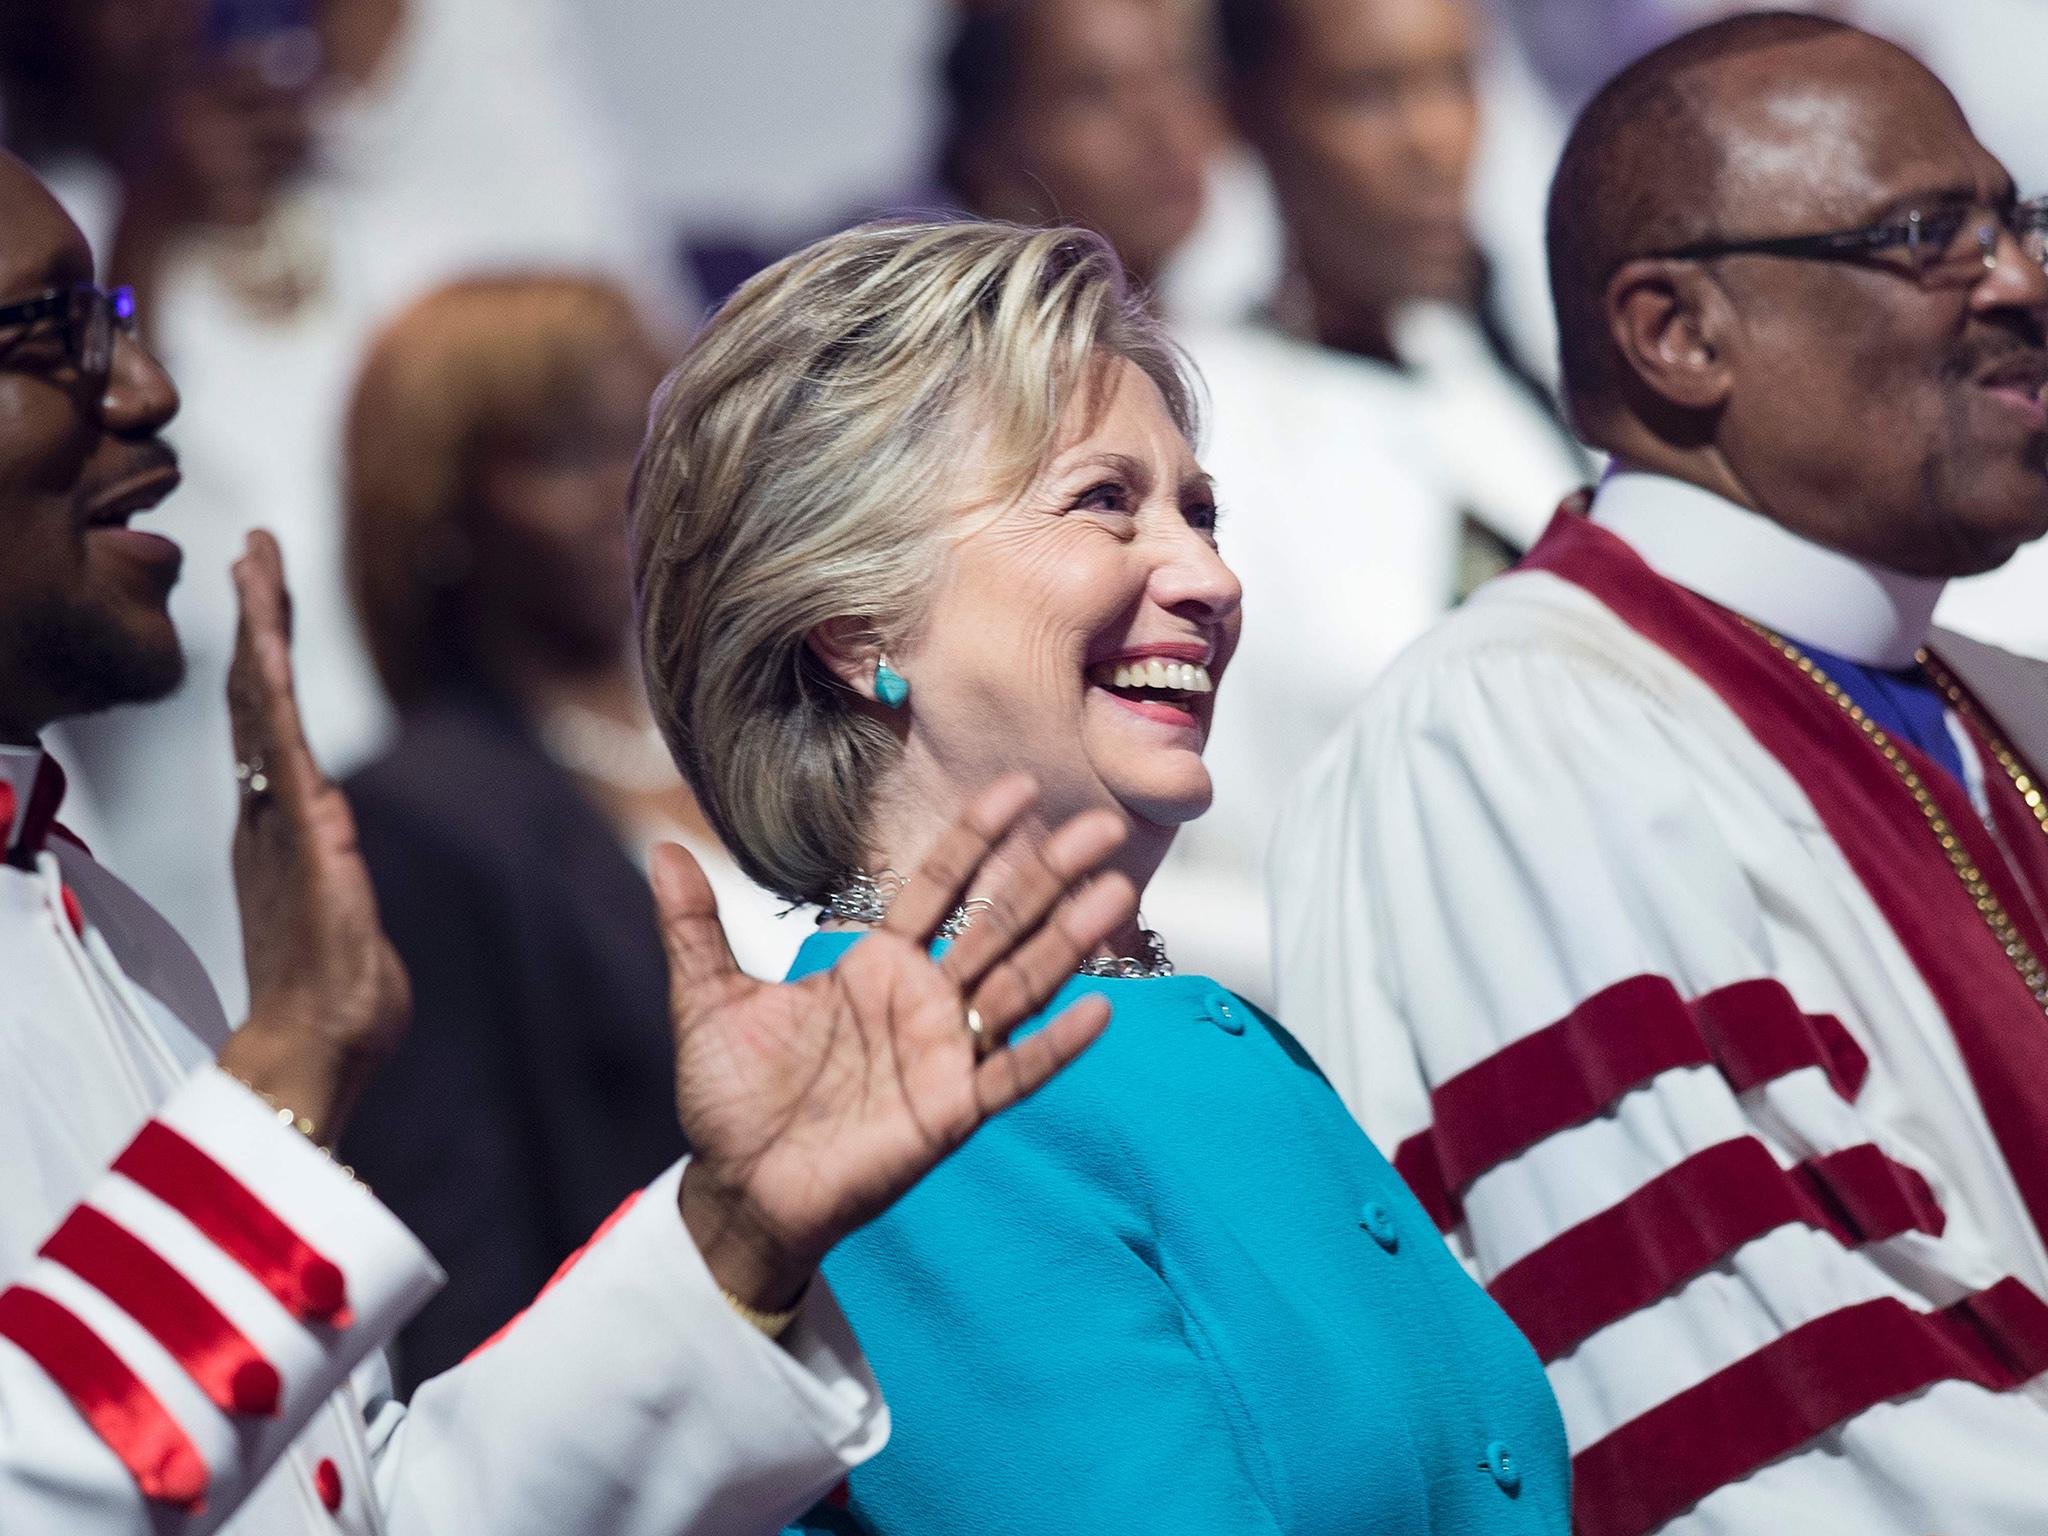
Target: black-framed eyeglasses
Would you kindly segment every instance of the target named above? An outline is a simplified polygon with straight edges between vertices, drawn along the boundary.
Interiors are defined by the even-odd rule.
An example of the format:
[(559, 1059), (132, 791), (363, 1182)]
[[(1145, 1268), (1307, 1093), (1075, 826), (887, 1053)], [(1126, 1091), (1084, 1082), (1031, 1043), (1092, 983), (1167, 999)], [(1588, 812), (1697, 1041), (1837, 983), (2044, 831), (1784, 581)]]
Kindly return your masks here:
[[(31, 299), (0, 306), (0, 332), (29, 328), (48, 321), (58, 321), (67, 358), (88, 378), (104, 378), (111, 370), (116, 339), (120, 333), (135, 334), (136, 306), (132, 289), (124, 286), (108, 290), (92, 283), (50, 290)], [(0, 335), (0, 352), (11, 349), (11, 341)]]
[(2029, 260), (2048, 268), (2048, 196), (1997, 208), (1987, 205), (1911, 209), (1892, 221), (1850, 230), (1764, 238), (1705, 241), (1652, 255), (1668, 259), (1702, 260), (1748, 254), (1826, 261), (1869, 260), (1900, 252), (1908, 269), (1923, 282), (1944, 286), (1972, 286), (1997, 266), (2002, 236), (2011, 235)]

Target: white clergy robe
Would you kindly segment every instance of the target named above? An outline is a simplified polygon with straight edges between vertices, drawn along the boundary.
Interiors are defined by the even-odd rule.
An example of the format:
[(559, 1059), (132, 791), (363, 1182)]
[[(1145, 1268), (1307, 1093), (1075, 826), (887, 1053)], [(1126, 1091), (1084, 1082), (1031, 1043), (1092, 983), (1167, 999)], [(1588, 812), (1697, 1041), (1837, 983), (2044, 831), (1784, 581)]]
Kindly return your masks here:
[(2048, 1529), (2048, 1019), (2019, 968), (2048, 946), (2048, 836), (1982, 723), (2023, 739), (2048, 714), (2048, 670), (1936, 633), (1928, 643), (1973, 689), (1978, 719), (1950, 720), (1981, 804), (1922, 753), (1896, 747), (2012, 937), (1996, 938), (1909, 783), (1843, 707), (1736, 614), (1866, 666), (1910, 665), (1940, 591), (1819, 548), (1708, 493), (1657, 477), (1621, 473), (1602, 488), (1591, 516), (1562, 512), (1522, 568), (1492, 583), (1403, 655), (1287, 797), (1271, 863), (1281, 1013), (1545, 1360), (1571, 1435), (1579, 1535), (2019, 1536)]
[(0, 749), (0, 1164), (0, 1528), (8, 1536), (196, 1536), (200, 1533), (547, 1536), (732, 1536), (771, 1531), (823, 1494), (886, 1439), (887, 1412), (851, 1334), (820, 1281), (779, 1345), (727, 1307), (675, 1210), (678, 1166), (631, 1203), (497, 1341), (397, 1406), (380, 1351), (441, 1280), (431, 1258), (374, 1197), (245, 1088), (210, 1065), (228, 1030), (199, 963), (162, 919), (51, 823), (62, 777), (38, 751)]

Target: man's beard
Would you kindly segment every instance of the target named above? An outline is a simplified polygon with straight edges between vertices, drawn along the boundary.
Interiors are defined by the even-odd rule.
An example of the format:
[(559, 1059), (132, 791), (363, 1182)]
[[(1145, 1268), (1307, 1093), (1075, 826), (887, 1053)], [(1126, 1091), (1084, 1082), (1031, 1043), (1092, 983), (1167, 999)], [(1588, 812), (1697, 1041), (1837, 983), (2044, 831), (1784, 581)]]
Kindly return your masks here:
[(17, 675), (33, 678), (37, 691), (56, 705), (55, 719), (95, 713), (121, 704), (154, 702), (174, 692), (185, 676), (185, 658), (175, 639), (160, 644), (128, 631), (113, 615), (95, 607), (59, 598), (24, 610), (0, 627), (0, 646), (20, 659)]

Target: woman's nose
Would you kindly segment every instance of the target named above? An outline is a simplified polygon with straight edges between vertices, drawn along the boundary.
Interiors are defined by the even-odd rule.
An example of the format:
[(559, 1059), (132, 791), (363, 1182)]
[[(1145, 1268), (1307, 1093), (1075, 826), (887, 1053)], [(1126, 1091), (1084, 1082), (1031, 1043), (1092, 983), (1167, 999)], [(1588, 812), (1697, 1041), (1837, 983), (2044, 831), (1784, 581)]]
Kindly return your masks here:
[(1242, 584), (1207, 536), (1185, 524), (1181, 533), (1173, 539), (1173, 547), (1154, 570), (1152, 584), (1153, 595), (1161, 606), (1213, 623), (1229, 617), (1242, 605)]

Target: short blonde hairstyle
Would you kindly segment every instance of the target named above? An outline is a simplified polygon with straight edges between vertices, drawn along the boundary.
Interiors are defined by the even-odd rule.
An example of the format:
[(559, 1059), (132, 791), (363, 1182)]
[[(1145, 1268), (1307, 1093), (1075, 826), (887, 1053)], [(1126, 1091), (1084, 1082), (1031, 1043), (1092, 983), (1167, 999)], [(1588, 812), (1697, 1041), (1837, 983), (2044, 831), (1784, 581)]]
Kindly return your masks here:
[(824, 239), (753, 278), (710, 320), (659, 393), (632, 494), (632, 541), (642, 658), (656, 720), (713, 827), (751, 878), (792, 902), (819, 902), (868, 857), (869, 799), (900, 742), (811, 652), (805, 637), (825, 622), (854, 620), (886, 646), (915, 631), (938, 566), (934, 544), (949, 510), (1023, 492), (1052, 456), (1068, 404), (1095, 395), (1106, 364), (1127, 359), (1155, 383), (1183, 434), (1196, 435), (1196, 395), (1181, 355), (1131, 291), (1115, 258), (1098, 236), (1076, 229), (1031, 230), (987, 221), (869, 225)]

